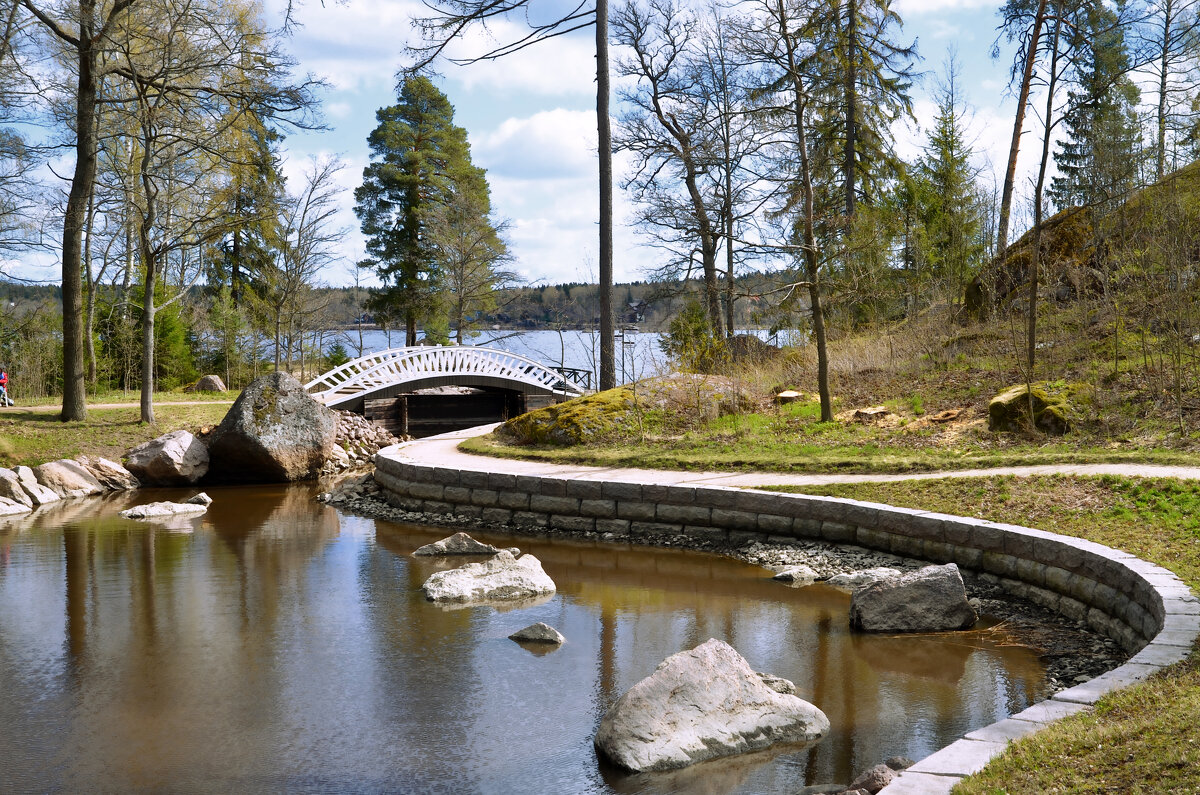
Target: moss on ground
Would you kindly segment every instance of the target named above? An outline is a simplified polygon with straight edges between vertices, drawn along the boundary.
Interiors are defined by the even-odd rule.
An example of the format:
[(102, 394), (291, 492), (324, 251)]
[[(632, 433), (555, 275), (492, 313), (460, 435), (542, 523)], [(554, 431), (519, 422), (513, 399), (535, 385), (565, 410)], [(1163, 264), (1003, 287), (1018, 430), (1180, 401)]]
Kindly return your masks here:
[(632, 424), (636, 424), (636, 407), (634, 391), (625, 387), (619, 387), (526, 413), (507, 421), (498, 430), (498, 434), (507, 441), (520, 445), (574, 446), (622, 436)]

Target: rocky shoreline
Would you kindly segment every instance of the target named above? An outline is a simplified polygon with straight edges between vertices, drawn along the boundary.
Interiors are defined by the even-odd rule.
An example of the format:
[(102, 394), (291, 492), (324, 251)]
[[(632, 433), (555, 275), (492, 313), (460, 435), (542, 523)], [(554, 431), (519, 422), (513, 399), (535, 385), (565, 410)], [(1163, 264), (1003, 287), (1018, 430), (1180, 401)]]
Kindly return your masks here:
[[(1070, 619), (1007, 593), (987, 575), (977, 576), (965, 571), (962, 575), (974, 609), (999, 621), (992, 629), (1006, 644), (1026, 646), (1038, 652), (1046, 668), (1045, 688), (1036, 697), (1045, 699), (1060, 691), (1089, 680), (1124, 663), (1129, 657), (1115, 642)], [(822, 581), (839, 574), (884, 566), (910, 572), (927, 564), (857, 547), (799, 540), (789, 544), (753, 542), (738, 546), (703, 538), (680, 535), (645, 536), (610, 533), (565, 531), (547, 527), (532, 530), (506, 527), (502, 531), (531, 535), (689, 549), (724, 555), (777, 572), (798, 565), (809, 566)], [(455, 528), (500, 529), (476, 519), (407, 511), (384, 502), (372, 472), (347, 478), (316, 499), (355, 514), (397, 522)]]

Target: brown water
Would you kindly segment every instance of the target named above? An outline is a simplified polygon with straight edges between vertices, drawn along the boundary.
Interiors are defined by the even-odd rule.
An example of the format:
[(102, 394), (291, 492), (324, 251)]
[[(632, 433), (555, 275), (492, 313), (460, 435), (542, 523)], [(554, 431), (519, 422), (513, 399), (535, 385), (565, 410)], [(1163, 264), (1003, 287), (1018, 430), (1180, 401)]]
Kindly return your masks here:
[[(921, 758), (962, 733), (1024, 708), (1042, 683), (1042, 667), (1027, 649), (995, 647), (985, 633), (893, 638), (852, 635), (847, 630), (848, 596), (820, 585), (796, 590), (771, 581), (761, 568), (706, 554), (474, 533), (482, 539), (534, 553), (559, 586), (558, 595), (532, 607), (443, 609), (424, 600), (418, 587), (441, 564), (409, 557), (411, 550), (448, 532), (347, 516), (314, 501), (307, 487), (210, 488), (215, 501), (207, 515), (170, 528), (119, 518), (116, 512), (132, 503), (185, 497), (188, 492), (146, 491), (116, 499), (73, 502), (20, 521), (0, 520), (0, 791), (551, 793), (790, 793), (804, 784), (842, 781), (892, 755)], [(667, 656), (712, 637), (728, 641), (757, 669), (785, 677), (832, 719), (832, 734), (814, 747), (707, 763), (676, 773), (626, 776), (597, 761), (591, 739), (604, 709)], [(560, 629), (569, 642), (550, 653), (524, 648), (506, 636), (539, 619)]]

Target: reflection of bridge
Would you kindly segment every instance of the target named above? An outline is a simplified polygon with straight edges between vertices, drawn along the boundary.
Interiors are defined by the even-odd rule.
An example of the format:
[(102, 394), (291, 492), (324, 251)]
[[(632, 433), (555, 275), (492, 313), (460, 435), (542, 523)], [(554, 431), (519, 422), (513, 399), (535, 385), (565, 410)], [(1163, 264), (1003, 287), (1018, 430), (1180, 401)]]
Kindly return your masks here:
[(469, 346), (428, 347), (417, 346), (386, 350), (355, 359), (322, 375), (305, 385), (314, 398), (331, 407), (362, 412), (366, 402), (395, 397), (421, 389), (446, 386), (465, 386), (516, 397), (520, 410), (581, 395), (583, 388), (564, 374), (527, 358), (499, 350)]

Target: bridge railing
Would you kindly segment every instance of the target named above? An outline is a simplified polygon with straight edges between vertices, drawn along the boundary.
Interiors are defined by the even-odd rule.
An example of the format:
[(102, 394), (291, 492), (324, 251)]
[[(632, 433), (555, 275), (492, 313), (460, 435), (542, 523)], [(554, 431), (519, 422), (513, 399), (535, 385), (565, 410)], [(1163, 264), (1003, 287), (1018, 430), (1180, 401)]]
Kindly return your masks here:
[[(590, 373), (586, 371), (566, 371), (549, 368), (537, 361), (505, 351), (471, 346), (418, 346), (392, 349), (360, 357), (319, 376), (305, 385), (307, 390), (328, 404), (339, 403), (359, 395), (406, 382), (439, 375), (473, 375), (517, 381), (569, 396), (577, 396), (590, 386)], [(588, 386), (582, 385), (573, 377), (577, 372), (588, 375)]]

